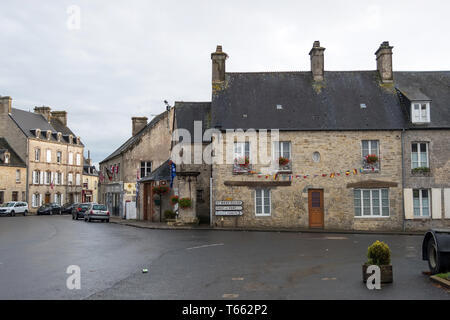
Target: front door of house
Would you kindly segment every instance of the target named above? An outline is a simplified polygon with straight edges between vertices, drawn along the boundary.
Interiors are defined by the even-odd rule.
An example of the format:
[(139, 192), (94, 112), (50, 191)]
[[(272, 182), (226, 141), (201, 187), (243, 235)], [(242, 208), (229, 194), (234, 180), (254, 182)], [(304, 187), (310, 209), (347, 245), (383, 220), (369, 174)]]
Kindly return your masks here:
[(50, 203), (50, 195), (51, 194), (47, 193), (45, 195), (45, 203)]
[(309, 189), (308, 192), (308, 199), (309, 221), (309, 228), (324, 228), (324, 212), (323, 189)]

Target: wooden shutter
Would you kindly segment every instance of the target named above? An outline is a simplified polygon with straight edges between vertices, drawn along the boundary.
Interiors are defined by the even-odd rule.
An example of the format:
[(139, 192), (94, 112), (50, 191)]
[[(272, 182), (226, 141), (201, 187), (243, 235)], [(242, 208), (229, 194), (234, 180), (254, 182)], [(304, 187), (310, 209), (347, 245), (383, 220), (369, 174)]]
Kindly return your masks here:
[(414, 218), (413, 199), (413, 190), (409, 188), (405, 189), (404, 190), (404, 205), (405, 215), (405, 219), (412, 219)]
[(442, 198), (441, 196), (442, 192), (440, 188), (434, 188), (432, 189), (431, 190), (431, 203), (432, 215), (432, 219), (441, 219), (442, 217), (442, 206), (441, 204)]

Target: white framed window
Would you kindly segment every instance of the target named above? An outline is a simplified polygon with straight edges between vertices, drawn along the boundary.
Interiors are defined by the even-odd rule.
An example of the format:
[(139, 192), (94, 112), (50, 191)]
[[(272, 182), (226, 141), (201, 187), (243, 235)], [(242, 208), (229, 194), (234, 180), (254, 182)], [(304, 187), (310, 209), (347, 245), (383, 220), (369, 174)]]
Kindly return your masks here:
[(255, 215), (258, 216), (270, 216), (271, 214), (271, 193), (270, 189), (256, 189), (255, 192)]
[(150, 161), (141, 161), (140, 172), (140, 178), (146, 177), (146, 176), (150, 175), (150, 174), (152, 170), (152, 162)]
[(73, 165), (73, 153), (71, 152), (69, 152), (68, 157), (68, 163), (69, 165)]
[(19, 168), (17, 171), (16, 169), (16, 183), (20, 183), (21, 179), (21, 172)]
[(424, 142), (414, 142), (416, 143), (412, 143), (411, 156), (411, 161), (412, 169), (418, 168), (421, 167), (429, 167), (428, 147), (428, 143)]
[(54, 198), (54, 202), (59, 205), (62, 205), (61, 198), (61, 194), (59, 193), (55, 193)]
[(388, 189), (354, 189), (354, 197), (355, 217), (389, 217), (389, 193)]
[(367, 155), (376, 155), (378, 158), (379, 156), (379, 141), (377, 140), (362, 140), (362, 155), (364, 159)]
[(33, 184), (40, 184), (40, 179), (41, 181), (40, 176), (41, 175), (40, 171), (39, 171), (35, 170), (37, 171), (33, 171)]
[(76, 175), (76, 184), (78, 187), (81, 183), (81, 176), (78, 172)]
[(235, 142), (234, 145), (234, 159), (241, 160), (245, 158), (248, 158), (250, 161), (250, 142)]
[(46, 151), (46, 161), (47, 163), (51, 163), (51, 151), (52, 150), (48, 149)]
[(56, 175), (56, 179), (55, 183), (56, 185), (60, 185), (61, 183), (61, 179), (62, 175), (61, 172), (57, 172)]
[(33, 208), (37, 208), (37, 207), (41, 206), (42, 202), (42, 199), (41, 194), (37, 193), (33, 193), (35, 194), (32, 194), (32, 206)]
[(76, 155), (76, 165), (79, 166), (81, 165), (81, 156), (78, 152)]
[(411, 118), (413, 123), (426, 123), (430, 122), (430, 103), (428, 102), (413, 102), (411, 108)]
[(62, 153), (61, 151), (57, 151), (56, 156), (56, 160), (58, 164), (61, 164), (62, 160)]
[(430, 217), (430, 191), (427, 189), (413, 189), (413, 202), (414, 216), (417, 217)]
[(35, 161), (38, 162), (40, 161), (40, 149), (36, 148), (38, 149), (35, 149)]
[(68, 184), (71, 185), (73, 184), (73, 174), (72, 173), (68, 173)]
[[(273, 143), (273, 160), (276, 166), (279, 167), (284, 170), (285, 169), (287, 170), (291, 168), (290, 163), (291, 165), (291, 142), (287, 141), (276, 141), (274, 142)], [(284, 164), (280, 162), (282, 157), (288, 160), (285, 164)]]
[(46, 185), (48, 185), (52, 182), (50, 181), (51, 179), (51, 173), (47, 171), (45, 172), (44, 173), (44, 180)]

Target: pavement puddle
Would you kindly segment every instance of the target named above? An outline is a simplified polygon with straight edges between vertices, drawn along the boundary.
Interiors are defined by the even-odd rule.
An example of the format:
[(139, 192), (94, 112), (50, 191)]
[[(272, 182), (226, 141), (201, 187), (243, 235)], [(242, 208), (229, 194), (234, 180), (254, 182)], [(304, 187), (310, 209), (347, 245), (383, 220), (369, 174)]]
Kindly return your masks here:
[(234, 299), (239, 297), (239, 294), (224, 294), (223, 293), (222, 298), (229, 299)]
[(192, 250), (197, 249), (210, 247), (217, 246), (222, 246), (225, 244), (221, 243), (217, 243), (219, 244), (212, 244), (199, 246), (187, 248), (186, 250)]

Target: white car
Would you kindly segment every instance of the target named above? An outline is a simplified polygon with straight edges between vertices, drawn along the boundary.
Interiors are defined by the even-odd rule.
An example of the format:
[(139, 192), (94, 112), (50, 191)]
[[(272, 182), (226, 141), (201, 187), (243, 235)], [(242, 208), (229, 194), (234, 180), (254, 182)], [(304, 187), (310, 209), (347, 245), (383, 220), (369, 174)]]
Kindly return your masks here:
[(16, 214), (22, 214), (25, 216), (28, 212), (28, 204), (25, 202), (12, 201), (2, 204), (0, 207), (0, 215), (8, 215), (13, 216)]

